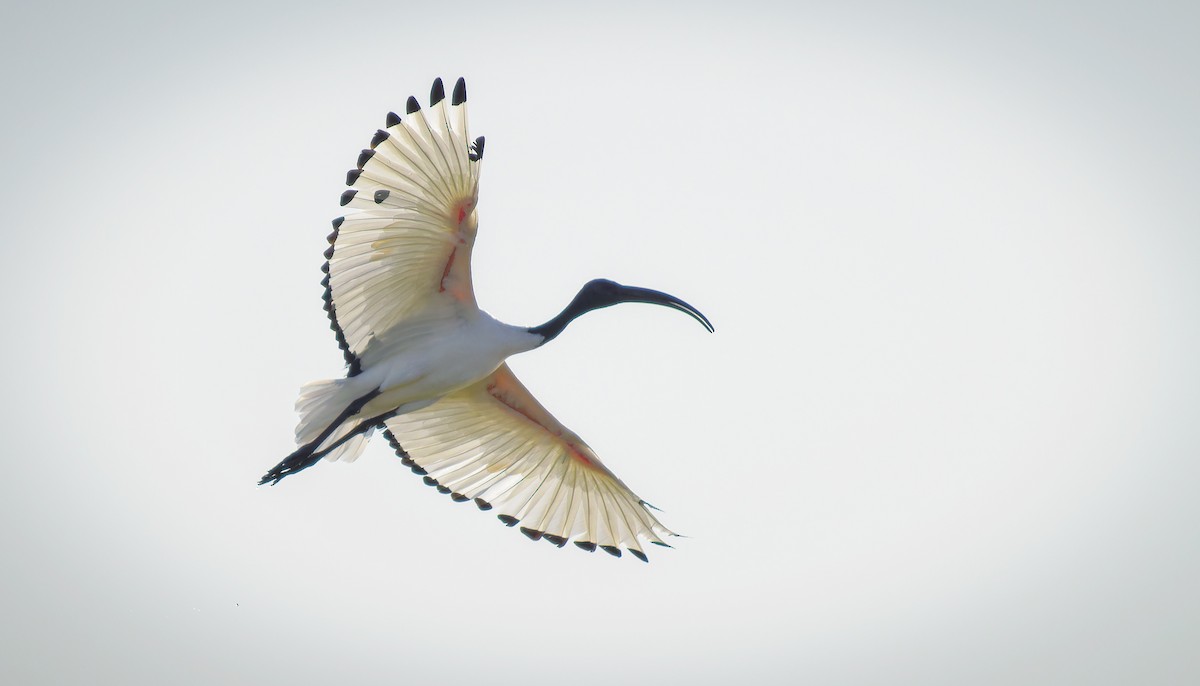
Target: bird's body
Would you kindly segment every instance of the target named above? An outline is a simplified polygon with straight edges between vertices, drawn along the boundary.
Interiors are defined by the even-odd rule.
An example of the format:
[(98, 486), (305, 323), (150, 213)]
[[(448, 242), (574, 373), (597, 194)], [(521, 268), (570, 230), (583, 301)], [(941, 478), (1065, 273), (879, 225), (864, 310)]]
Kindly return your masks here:
[(542, 344), (542, 338), (521, 327), (504, 324), (482, 311), (477, 310), (447, 317), (419, 320), (401, 328), (394, 337), (381, 342), (379, 364), (365, 364), (363, 373), (353, 378), (365, 392), (374, 386), (381, 390), (380, 396), (371, 402), (366, 411), (373, 407), (384, 409), (391, 402), (394, 406), (423, 399), (440, 397), (476, 382), (490, 375), (510, 356), (536, 348)]
[(312, 383), (303, 387), (296, 406), (301, 418), (296, 431), (297, 450), (265, 475), (260, 483), (274, 483), (323, 459), (355, 460), (375, 429), (383, 429), (402, 459), (428, 482), (460, 501), (473, 500), (482, 510), (498, 509), (500, 520), (511, 526), (521, 522), (526, 535), (562, 546), (571, 537), (584, 550), (600, 548), (619, 556), (621, 545), (643, 560), (640, 540), (665, 545), (661, 538), (670, 534), (639, 499), (599, 461), (589, 447), (541, 406), (504, 364), (509, 356), (532, 350), (557, 336), (570, 321), (587, 311), (623, 302), (647, 302), (682, 310), (712, 329), (702, 314), (671, 295), (600, 280), (589, 281), (560, 315), (535, 328), (501, 323), (477, 307), (470, 277), (470, 258), (477, 228), (478, 174), (484, 139), (470, 142), (466, 134), (465, 83), (459, 79), (448, 107), (440, 79), (434, 83), (429, 110), (422, 110), (413, 97), (408, 100), (408, 122), (389, 113), (387, 130), (380, 130), (348, 176), (342, 204), (363, 210), (335, 220), (325, 267), (326, 307), (349, 368), (346, 378)]
[[(367, 398), (354, 416), (371, 418), (407, 412), (426, 407), (445, 395), (462, 389), (491, 375), (509, 356), (537, 348), (544, 340), (524, 328), (501, 323), (482, 310), (455, 305), (421, 313), (389, 331), (387, 336), (375, 339), (365, 352), (360, 373), (339, 380), (318, 382), (306, 386), (297, 405), (302, 419), (296, 430), (297, 443), (302, 446), (315, 440), (349, 406), (357, 400)], [(356, 458), (373, 427), (365, 427), (362, 439), (332, 448), (324, 457), (349, 461)], [(328, 435), (324, 442), (329, 445), (358, 427), (352, 422), (343, 422), (344, 426)]]

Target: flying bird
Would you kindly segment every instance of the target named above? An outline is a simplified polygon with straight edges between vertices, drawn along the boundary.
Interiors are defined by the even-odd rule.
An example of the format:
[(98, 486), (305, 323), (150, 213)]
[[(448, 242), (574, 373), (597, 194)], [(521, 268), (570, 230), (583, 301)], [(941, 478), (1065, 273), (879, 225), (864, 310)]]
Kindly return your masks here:
[(560, 314), (535, 327), (514, 326), (499, 322), (476, 305), (469, 262), (478, 226), (478, 185), (485, 140), (468, 138), (465, 81), (459, 78), (447, 102), (441, 78), (434, 81), (428, 109), (410, 96), (404, 119), (391, 112), (348, 174), (340, 205), (359, 211), (334, 219), (323, 269), (324, 304), (347, 365), (347, 377), (303, 385), (295, 407), (300, 416), (295, 436), (298, 448), (263, 476), (259, 484), (274, 483), (324, 460), (354, 461), (376, 429), (381, 430), (402, 461), (429, 484), (459, 502), (471, 502), (533, 539), (621, 556), (622, 548), (645, 562), (644, 542), (670, 547), (663, 539), (676, 535), (660, 523), (651, 508), (608, 469), (581, 438), (553, 417), (514, 376), (505, 359), (537, 348), (557, 337), (572, 320), (589, 311), (627, 302), (656, 304), (685, 312), (713, 332), (710, 320), (686, 302), (662, 292), (599, 279), (586, 283)]

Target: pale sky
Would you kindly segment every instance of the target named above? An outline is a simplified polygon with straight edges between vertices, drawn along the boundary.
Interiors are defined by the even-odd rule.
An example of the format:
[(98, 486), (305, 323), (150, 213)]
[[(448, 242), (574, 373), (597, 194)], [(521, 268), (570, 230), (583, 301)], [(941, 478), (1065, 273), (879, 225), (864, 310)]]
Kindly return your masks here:
[[(1200, 316), (1199, 12), (1186, 4), (1004, 3), (964, 10), (959, 3), (731, 3), (645, 10), (639, 3), (355, 5), (143, 2), (9, 7), (0, 26), (8, 322), (0, 356), (4, 371), (0, 682), (18, 684), (486, 683), (491, 684), (1176, 684), (1200, 681)], [(671, 292), (696, 305), (717, 326), (712, 336), (682, 314), (632, 304), (583, 316), (552, 344), (511, 362), (526, 386), (685, 538), (643, 563), (536, 543), (421, 484), (378, 437), (356, 464), (321, 464), (274, 487), (255, 487), (258, 476), (292, 450), (293, 400), (301, 383), (342, 374), (341, 357), (320, 305), (321, 254), (346, 173), (390, 110), (461, 74), (468, 82), (472, 135), (487, 135), (473, 272), (480, 305), (505, 322), (533, 325), (548, 319), (594, 276)]]

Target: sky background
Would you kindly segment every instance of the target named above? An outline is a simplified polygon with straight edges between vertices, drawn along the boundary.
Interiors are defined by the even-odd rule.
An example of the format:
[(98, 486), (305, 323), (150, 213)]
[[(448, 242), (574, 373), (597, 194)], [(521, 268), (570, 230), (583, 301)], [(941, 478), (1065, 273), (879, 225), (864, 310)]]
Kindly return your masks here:
[[(1, 354), (5, 478), (0, 482), (0, 682), (28, 684), (483, 683), (1176, 684), (1200, 681), (1200, 316), (1199, 10), (1187, 3), (800, 3), (546, 4), (62, 3), (6, 6), (0, 26), (0, 159), (7, 310)], [(603, 276), (680, 295), (714, 321), (714, 336), (680, 314), (632, 304), (584, 316), (551, 345), (511, 362), (524, 383), (686, 538), (641, 562), (537, 544), (422, 485), (378, 439), (356, 464), (322, 464), (271, 489), (254, 482), (290, 450), (298, 385), (342, 374), (341, 358), (320, 306), (320, 256), (347, 170), (390, 110), (461, 74), (468, 82), (472, 134), (488, 136), (473, 273), (480, 305), (505, 322), (534, 325), (557, 313), (586, 279)]]

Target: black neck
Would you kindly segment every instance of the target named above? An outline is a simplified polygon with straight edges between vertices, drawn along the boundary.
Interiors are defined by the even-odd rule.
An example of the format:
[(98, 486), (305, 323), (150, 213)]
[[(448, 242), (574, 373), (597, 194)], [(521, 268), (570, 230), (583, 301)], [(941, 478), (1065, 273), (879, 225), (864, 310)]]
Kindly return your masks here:
[(591, 309), (579, 306), (577, 297), (559, 314), (545, 323), (528, 329), (530, 333), (544, 336), (543, 344), (557, 337), (566, 327), (572, 321)]

